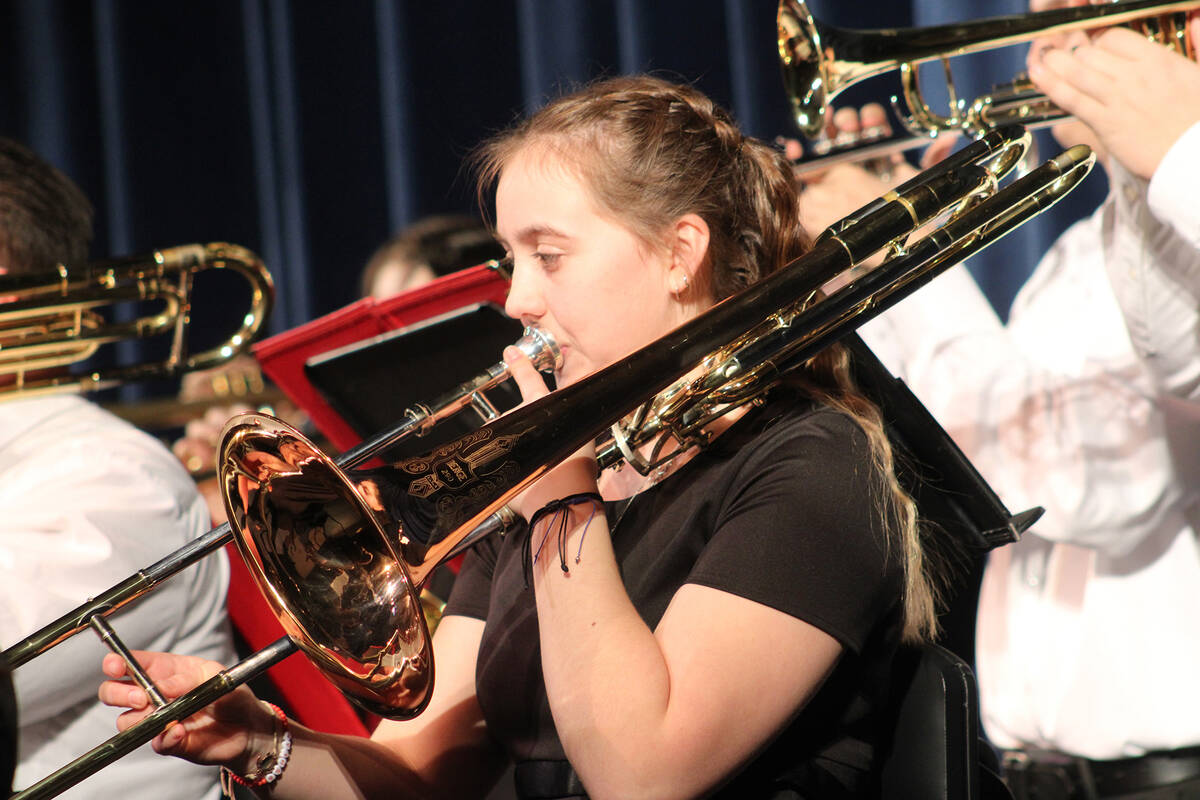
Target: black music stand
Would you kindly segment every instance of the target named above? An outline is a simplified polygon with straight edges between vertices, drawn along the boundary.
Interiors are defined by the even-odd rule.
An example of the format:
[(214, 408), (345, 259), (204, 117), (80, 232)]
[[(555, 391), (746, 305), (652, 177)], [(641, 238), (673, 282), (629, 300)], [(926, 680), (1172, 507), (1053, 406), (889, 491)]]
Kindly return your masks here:
[(892, 375), (856, 333), (840, 340), (851, 352), (854, 377), (860, 388), (879, 405), (895, 454), (897, 474), (902, 486), (913, 497), (925, 527), (927, 548), (951, 570), (955, 579), (946, 588), (946, 610), (940, 619), (942, 632), (939, 642), (974, 668), (976, 616), (981, 579), (988, 550), (1016, 541), (1044, 512), (1039, 506), (1013, 515), (928, 410), (901, 380)]

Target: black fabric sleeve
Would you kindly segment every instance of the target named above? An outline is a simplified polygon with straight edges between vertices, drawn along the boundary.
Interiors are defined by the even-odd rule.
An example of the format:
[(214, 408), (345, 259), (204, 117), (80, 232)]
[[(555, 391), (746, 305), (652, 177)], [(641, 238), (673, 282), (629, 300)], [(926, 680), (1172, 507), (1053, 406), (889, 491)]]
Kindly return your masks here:
[(460, 615), (486, 620), (489, 608), (492, 579), (495, 570), (497, 553), (496, 536), (491, 536), (474, 545), (464, 556), (463, 561), (444, 611), (444, 615)]
[(835, 411), (825, 409), (776, 425), (760, 438), (725, 500), (711, 537), (687, 581), (726, 591), (769, 606), (804, 620), (833, 636), (852, 652), (860, 652), (875, 623), (898, 601), (903, 584), (898, 565), (899, 543), (888, 544), (879, 499), (880, 485), (871, 466), (867, 436), (852, 419)]

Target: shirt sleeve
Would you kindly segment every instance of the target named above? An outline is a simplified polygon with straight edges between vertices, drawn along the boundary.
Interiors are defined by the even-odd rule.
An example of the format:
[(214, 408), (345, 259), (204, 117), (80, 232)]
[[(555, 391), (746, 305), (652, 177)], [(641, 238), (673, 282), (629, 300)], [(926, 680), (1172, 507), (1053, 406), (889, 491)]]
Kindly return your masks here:
[(1148, 202), (1151, 210), (1157, 218), (1169, 225), (1195, 249), (1200, 249), (1200, 205), (1195, 200), (1194, 193), (1197, 181), (1200, 177), (1200, 164), (1196, 161), (1200, 153), (1200, 121), (1191, 126), (1169, 150), (1149, 184), (1148, 191)]
[(1200, 399), (1200, 205), (1194, 198), (1194, 188), (1200, 184), (1200, 122), (1192, 126), (1169, 150), (1149, 184), (1114, 164), (1110, 170), (1112, 189), (1103, 211), (1103, 241), (1106, 271), (1123, 314), (1133, 346), (1164, 393), (1188, 400)]
[(892, 371), (905, 380), (1011, 510), (1045, 507), (1046, 513), (1032, 531), (1035, 535), (1124, 555), (1160, 529), (1166, 516), (1177, 513), (1185, 498), (1173, 472), (1161, 406), (1140, 359), (1133, 352), (1099, 260), (1098, 216), (1078, 223), (1057, 240), (1016, 300), (1008, 326), (1001, 323), (966, 271), (952, 269), (862, 329), (863, 337)]
[(900, 598), (899, 579), (887, 556), (889, 552), (864, 434), (851, 419), (828, 409), (800, 419), (762, 445), (755, 443), (755, 451), (720, 513), (715, 531), (688, 578), (688, 582), (726, 591), (772, 607), (804, 620), (833, 636), (852, 652), (860, 651), (872, 630)]
[[(498, 536), (489, 536), (476, 544), (466, 553), (459, 572), (455, 579), (444, 613), (446, 615), (457, 615), (486, 620), (489, 609), (492, 578), (496, 565)], [(506, 535), (522, 535), (523, 531), (513, 531)]]

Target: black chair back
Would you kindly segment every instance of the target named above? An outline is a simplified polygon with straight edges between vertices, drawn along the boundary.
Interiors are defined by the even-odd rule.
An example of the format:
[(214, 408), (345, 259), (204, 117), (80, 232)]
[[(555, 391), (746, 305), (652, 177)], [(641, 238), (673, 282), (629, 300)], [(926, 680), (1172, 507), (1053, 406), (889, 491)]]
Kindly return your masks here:
[(982, 797), (980, 784), (978, 696), (974, 674), (966, 663), (949, 651), (937, 645), (928, 644), (918, 647), (902, 647), (897, 654), (893, 673), (892, 732), (891, 741), (882, 763), (881, 778), (881, 797), (891, 800), (978, 800)]

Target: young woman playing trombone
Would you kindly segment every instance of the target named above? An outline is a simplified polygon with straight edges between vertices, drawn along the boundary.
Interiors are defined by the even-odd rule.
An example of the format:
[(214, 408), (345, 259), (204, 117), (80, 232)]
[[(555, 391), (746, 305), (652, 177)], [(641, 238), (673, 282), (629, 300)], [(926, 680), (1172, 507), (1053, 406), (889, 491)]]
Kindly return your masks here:
[[(369, 740), (330, 735), (284, 722), (244, 686), (160, 735), (153, 745), (162, 753), (216, 765), (274, 798), (483, 797), (508, 761), (515, 761), (519, 796), (526, 797), (869, 797), (892, 656), (901, 640), (920, 641), (934, 628), (933, 593), (918, 538), (913, 503), (898, 486), (877, 410), (850, 384), (844, 351), (829, 348), (758, 402), (734, 409), (709, 426), (710, 442), (644, 477), (630, 468), (597, 472), (592, 448), (584, 448), (510, 503), (533, 529), (480, 543), (468, 557), (434, 639), (438, 678), (429, 707), (413, 721), (382, 723)], [(645, 76), (604, 81), (558, 100), (484, 146), (478, 158), (484, 190), (495, 187), (496, 233), (514, 262), (507, 313), (553, 334), (561, 348), (560, 388), (619, 360), (806, 251), (789, 166), (775, 150), (743, 135), (713, 102), (692, 89)], [(140, 653), (142, 662), (167, 696), (179, 696), (222, 668), (219, 664), (170, 654)], [(124, 730), (148, 713), (146, 692), (126, 681), (124, 664), (106, 657), (101, 699), (126, 710), (118, 724)], [(530, 362), (512, 349), (504, 354), (527, 401), (548, 393)]]

